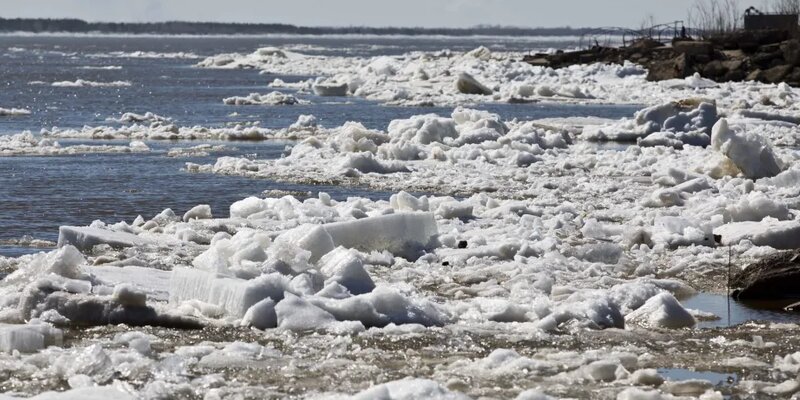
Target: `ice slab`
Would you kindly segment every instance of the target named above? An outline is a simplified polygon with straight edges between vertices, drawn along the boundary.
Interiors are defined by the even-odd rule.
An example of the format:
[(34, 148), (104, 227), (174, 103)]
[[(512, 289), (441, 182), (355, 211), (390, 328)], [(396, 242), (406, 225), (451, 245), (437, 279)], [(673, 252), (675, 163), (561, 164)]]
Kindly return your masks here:
[(96, 266), (88, 268), (88, 272), (94, 275), (98, 283), (112, 287), (125, 283), (131, 284), (141, 289), (147, 294), (148, 298), (159, 301), (167, 301), (169, 297), (171, 272), (136, 266), (126, 266), (122, 267), (110, 266)]
[(418, 213), (398, 213), (349, 221), (339, 222), (324, 225), (325, 230), (330, 234), (335, 245), (357, 249), (365, 252), (386, 250), (403, 257), (410, 258), (416, 258), (422, 250), (429, 250), (438, 246), (438, 228), (432, 213), (426, 212)]
[(661, 293), (650, 298), (641, 307), (630, 313), (625, 318), (626, 323), (635, 324), (647, 327), (656, 328), (678, 329), (692, 327), (696, 325), (696, 320), (675, 298), (671, 293)]
[(173, 270), (170, 285), (170, 303), (176, 305), (186, 301), (195, 299), (222, 307), (231, 315), (237, 317), (243, 317), (250, 307), (267, 298), (271, 298), (276, 302), (283, 299), (284, 290), (290, 286), (287, 278), (277, 273), (265, 275), (255, 279), (249, 280), (228, 277), (209, 272), (188, 268), (178, 267)]
[(350, 293), (356, 295), (370, 292), (376, 287), (370, 276), (364, 268), (363, 261), (357, 252), (340, 247), (322, 257), (319, 263), (319, 271), (327, 277), (325, 283), (335, 282), (347, 288)]
[(61, 345), (63, 337), (62, 331), (47, 324), (27, 324), (23, 325), (9, 324), (0, 324), (0, 351), (7, 352), (11, 352), (15, 350), (24, 353), (31, 353), (45, 348), (51, 345)]
[(721, 243), (725, 245), (733, 245), (738, 243), (743, 240), (748, 240), (758, 246), (770, 246), (777, 249), (793, 249), (800, 248), (800, 221), (779, 221), (773, 218), (767, 218), (758, 222), (749, 221), (732, 223), (721, 226), (714, 230), (714, 235), (721, 235)]
[(68, 244), (70, 244), (81, 250), (89, 250), (96, 245), (103, 244), (107, 244), (113, 247), (130, 247), (144, 245), (154, 243), (149, 240), (130, 233), (119, 232), (98, 228), (91, 227), (61, 226), (59, 230), (58, 247), (62, 247)]

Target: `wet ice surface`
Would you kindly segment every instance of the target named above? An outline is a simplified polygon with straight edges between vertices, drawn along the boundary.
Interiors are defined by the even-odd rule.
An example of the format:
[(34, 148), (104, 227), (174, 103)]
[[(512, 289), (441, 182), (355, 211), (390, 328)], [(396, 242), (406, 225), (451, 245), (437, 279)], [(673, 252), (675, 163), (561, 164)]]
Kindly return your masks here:
[[(110, 120), (126, 112), (154, 112), (183, 127), (221, 128), (258, 121), (261, 127), (285, 129), (303, 114), (314, 114), (319, 125), (296, 141), (162, 141), (96, 140), (57, 139), (63, 149), (47, 141), (39, 145), (55, 151), (86, 145), (133, 146), (142, 152), (99, 153), (88, 147), (73, 155), (0, 157), (0, 196), (0, 255), (48, 252), (0, 260), (0, 385), (3, 391), (32, 396), (45, 390), (104, 391), (104, 396), (152, 398), (344, 398), (361, 391), (364, 398), (538, 398), (542, 392), (564, 398), (650, 399), (785, 396), (797, 391), (800, 360), (794, 315), (757, 311), (732, 303), (729, 327), (725, 297), (701, 293), (719, 291), (727, 249), (710, 247), (713, 228), (751, 222), (768, 234), (748, 239), (778, 246), (780, 235), (771, 234), (774, 222), (791, 233), (795, 226), (797, 170), (766, 179), (745, 179), (768, 171), (748, 152), (765, 143), (758, 133), (791, 144), (794, 127), (740, 117), (737, 107), (792, 113), (794, 93), (785, 87), (707, 87), (701, 78), (669, 83), (676, 88), (642, 82), (634, 66), (580, 67), (561, 77), (546, 72), (526, 80), (585, 82), (587, 88), (561, 87), (570, 103), (505, 104), (510, 88), (528, 94), (532, 87), (514, 87), (513, 76), (528, 67), (464, 52), (476, 47), (474, 40), (266, 38), (247, 39), (33, 38), (1, 37), (15, 75), (0, 96), (0, 106), (31, 108), (31, 114), (0, 117), (0, 131), (6, 134), (43, 128), (124, 125)], [(468, 102), (471, 108), (389, 106), (357, 96), (323, 98), (290, 85), (315, 76), (259, 75), (257, 70), (189, 68), (204, 57), (229, 52), (248, 54), (267, 44), (307, 54), (326, 54), (349, 66), (344, 54), (366, 57), (453, 48), (457, 53), (431, 56), (434, 63), (461, 60), (503, 75), (501, 103), (434, 95), (435, 102)], [(283, 89), (312, 104), (285, 106), (229, 106), (222, 98), (273, 91), (265, 85), (276, 77), (291, 84)], [(732, 121), (709, 138), (712, 105), (661, 105), (662, 98), (712, 95)], [(651, 107), (634, 116), (642, 106), (601, 105), (604, 99), (575, 100), (584, 88), (614, 99), (642, 99)], [(742, 239), (731, 246), (743, 263), (775, 250)], [(763, 145), (760, 161), (780, 158), (791, 168), (797, 154)], [(526, 51), (537, 45), (512, 40), (487, 44), (494, 50)], [(588, 137), (650, 138), (646, 144), (585, 142)], [(82, 88), (51, 85), (84, 78)], [(89, 82), (130, 82), (130, 86), (99, 86)], [(714, 142), (707, 149), (689, 144), (693, 139)], [(162, 129), (146, 121), (141, 132)], [(454, 90), (441, 75), (440, 89)], [(51, 251), (57, 239), (65, 246)]]

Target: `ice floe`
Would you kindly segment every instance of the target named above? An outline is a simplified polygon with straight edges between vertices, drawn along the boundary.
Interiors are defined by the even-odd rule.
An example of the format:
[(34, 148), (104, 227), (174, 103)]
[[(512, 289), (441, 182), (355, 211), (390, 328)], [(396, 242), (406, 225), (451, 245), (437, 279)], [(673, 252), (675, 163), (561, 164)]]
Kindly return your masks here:
[(57, 141), (48, 138), (44, 138), (35, 136), (29, 132), (19, 133), (21, 134), (7, 135), (0, 135), (0, 156), (47, 156), (81, 154), (92, 153), (121, 153), (144, 152), (150, 151), (149, 147), (143, 142), (137, 140), (130, 142), (128, 146), (118, 145), (90, 145), (84, 144), (62, 145)]

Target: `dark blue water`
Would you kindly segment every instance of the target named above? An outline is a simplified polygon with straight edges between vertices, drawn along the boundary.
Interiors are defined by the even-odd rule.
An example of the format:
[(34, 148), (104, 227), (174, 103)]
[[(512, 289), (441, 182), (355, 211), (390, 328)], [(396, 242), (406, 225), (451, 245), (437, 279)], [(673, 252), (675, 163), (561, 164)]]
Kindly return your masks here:
[[(231, 106), (222, 104), (222, 98), (272, 91), (265, 85), (278, 77), (288, 82), (309, 79), (305, 76), (264, 76), (253, 70), (221, 70), (194, 68), (197, 58), (136, 58), (111, 56), (112, 52), (146, 51), (164, 53), (184, 52), (205, 56), (227, 52), (251, 52), (262, 46), (283, 46), (311, 54), (385, 55), (418, 50), (431, 51), (446, 48), (463, 51), (482, 45), (495, 48), (520, 50), (554, 46), (529, 40), (460, 38), (454, 39), (276, 37), (267, 38), (49, 37), (0, 36), (0, 107), (23, 107), (33, 111), (30, 116), (0, 117), (0, 135), (30, 130), (35, 133), (43, 128), (112, 125), (106, 119), (127, 112), (152, 112), (173, 119), (177, 125), (214, 127), (241, 121), (259, 122), (261, 126), (279, 128), (292, 124), (300, 114), (314, 114), (323, 126), (334, 127), (349, 121), (358, 121), (370, 128), (385, 129), (391, 120), (426, 113), (451, 114), (452, 108), (391, 107), (356, 98), (319, 98), (309, 94), (297, 94), (313, 103), (309, 105), (283, 106)], [(185, 162), (212, 163), (221, 155), (239, 156), (255, 154), (259, 158), (278, 158), (288, 142), (226, 143), (237, 149), (204, 157), (170, 158), (165, 155), (169, 148), (210, 142), (179, 143), (147, 142), (154, 151), (142, 154), (97, 154), (73, 156), (0, 158), (0, 255), (13, 255), (36, 250), (2, 245), (6, 241), (28, 236), (38, 239), (55, 240), (59, 225), (87, 225), (97, 218), (107, 222), (130, 221), (140, 214), (148, 218), (169, 207), (179, 214), (198, 204), (210, 204), (215, 215), (226, 217), (230, 203), (272, 189), (328, 192), (338, 200), (354, 195), (372, 198), (387, 198), (390, 194), (355, 189), (281, 184), (269, 180), (187, 173), (181, 170)], [(548, 117), (587, 116), (618, 118), (631, 115), (638, 107), (620, 106), (543, 104), (486, 104), (479, 107), (507, 118), (531, 119)], [(130, 87), (51, 87), (50, 82), (80, 79), (103, 82), (130, 81)], [(87, 144), (124, 144), (128, 142), (91, 141)], [(114, 70), (84, 69), (88, 67), (119, 66)], [(31, 81), (44, 81), (48, 85), (30, 85)], [(80, 143), (62, 140), (62, 144)]]

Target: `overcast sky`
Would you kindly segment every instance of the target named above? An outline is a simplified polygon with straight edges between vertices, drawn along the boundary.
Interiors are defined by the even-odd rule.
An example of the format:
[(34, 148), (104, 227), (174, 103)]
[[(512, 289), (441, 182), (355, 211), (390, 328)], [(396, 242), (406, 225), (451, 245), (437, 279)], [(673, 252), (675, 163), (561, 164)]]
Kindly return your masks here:
[(54, 18), (69, 17), (95, 21), (154, 21), (175, 20), (284, 23), (313, 26), (389, 26), (466, 27), (483, 24), (531, 27), (574, 26), (616, 26), (637, 27), (650, 14), (658, 23), (685, 19), (687, 10), (695, 0), (414, 0), (142, 0), (0, 0), (1, 17), (43, 17)]

